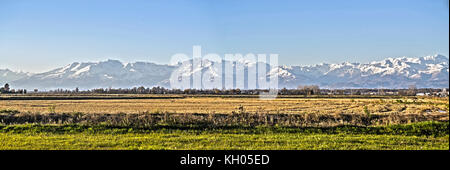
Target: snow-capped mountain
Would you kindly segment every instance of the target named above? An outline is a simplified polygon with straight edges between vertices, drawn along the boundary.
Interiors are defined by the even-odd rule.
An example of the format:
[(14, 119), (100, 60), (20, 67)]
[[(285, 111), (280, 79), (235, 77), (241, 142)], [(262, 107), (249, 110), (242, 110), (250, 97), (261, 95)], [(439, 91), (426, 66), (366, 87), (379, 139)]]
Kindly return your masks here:
[(436, 88), (445, 87), (449, 87), (449, 59), (441, 55), (436, 55), (419, 58), (409, 58), (405, 57), (399, 58), (390, 58), (380, 61), (376, 61), (365, 64), (344, 62), (340, 64), (323, 64), (311, 66), (295, 66), (291, 67), (281, 66), (279, 69), (292, 74), (285, 76), (280, 75), (281, 79), (280, 85), (288, 87), (295, 87), (296, 84), (317, 84), (323, 87), (334, 88), (406, 88), (410, 85), (415, 85), (418, 87)]
[(158, 65), (153, 63), (141, 62), (131, 63), (125, 64), (116, 60), (106, 60), (108, 61), (96, 62), (80, 63), (76, 62), (47, 72), (36, 74), (11, 82), (11, 85), (17, 87), (30, 89), (34, 88), (45, 89), (54, 89), (58, 88), (71, 89), (78, 87), (82, 89), (100, 88), (106, 88), (110, 87), (117, 88), (127, 88), (139, 86), (153, 86), (158, 85), (168, 78), (175, 67), (166, 65)]
[(30, 73), (20, 72), (15, 72), (8, 69), (0, 69), (0, 83), (5, 82), (9, 82), (23, 78), (31, 75)]
[[(251, 71), (263, 65), (269, 66), (264, 63), (256, 63), (245, 60), (241, 60), (234, 63), (204, 60), (194, 61), (186, 61), (177, 65), (162, 65), (146, 62), (125, 63), (115, 60), (108, 60), (100, 62), (74, 63), (47, 72), (35, 74), (23, 73), (16, 73), (9, 70), (0, 70), (0, 82), (10, 82), (12, 88), (43, 89), (47, 90), (59, 88), (70, 89), (77, 87), (81, 89), (102, 88), (112, 87), (117, 88), (127, 88), (139, 86), (162, 86), (170, 88), (170, 80), (179, 80), (178, 76), (202, 75), (203, 88), (221, 88), (225, 85), (229, 89), (244, 84), (251, 84), (248, 76)], [(279, 88), (295, 88), (299, 85), (318, 85), (322, 88), (406, 88), (410, 85), (415, 85), (420, 88), (436, 88), (449, 87), (449, 59), (441, 55), (435, 55), (418, 58), (389, 58), (364, 64), (344, 62), (339, 64), (320, 64), (308, 66), (283, 66), (273, 67), (267, 70), (267, 74), (261, 78), (278, 76)], [(230, 74), (220, 74), (219, 68), (224, 66), (229, 63), (235, 70)], [(227, 81), (223, 84), (213, 80), (226, 80), (236, 80), (231, 84)], [(245, 88), (252, 88), (252, 86), (245, 85)], [(241, 74), (245, 78), (238, 78)], [(223, 75), (227, 77), (222, 79)]]

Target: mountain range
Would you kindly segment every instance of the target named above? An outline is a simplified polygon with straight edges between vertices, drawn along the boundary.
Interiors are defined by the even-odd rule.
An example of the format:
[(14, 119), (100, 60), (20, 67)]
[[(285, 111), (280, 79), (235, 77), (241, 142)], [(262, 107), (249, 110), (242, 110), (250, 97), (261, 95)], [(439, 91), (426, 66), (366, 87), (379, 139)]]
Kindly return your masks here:
[[(267, 77), (278, 75), (279, 88), (295, 88), (299, 85), (318, 85), (322, 88), (406, 88), (410, 85), (415, 85), (419, 88), (449, 88), (449, 58), (442, 55), (433, 55), (417, 58), (410, 58), (406, 57), (396, 58), (388, 58), (381, 61), (375, 61), (368, 63), (352, 63), (346, 62), (335, 64), (320, 64), (305, 66), (278, 66), (270, 69), (267, 73)], [(42, 73), (33, 73), (15, 72), (8, 69), (0, 69), (0, 83), (4, 83), (8, 82), (12, 88), (19, 89), (21, 88), (47, 90), (60, 88), (65, 89), (73, 89), (77, 87), (81, 89), (104, 88), (128, 88), (140, 86), (150, 87), (155, 86), (160, 86), (170, 88), (170, 79), (172, 72), (176, 71), (184, 74), (191, 75), (197, 73), (201, 73), (210, 77), (221, 79), (222, 75), (215, 73), (216, 67), (222, 63), (207, 60), (199, 64), (188, 62), (181, 63), (174, 65), (155, 64), (150, 62), (123, 63), (117, 60), (108, 60), (97, 62), (77, 62)], [(256, 63), (242, 60), (232, 64), (236, 65), (239, 64), (244, 65), (245, 71), (255, 67)]]

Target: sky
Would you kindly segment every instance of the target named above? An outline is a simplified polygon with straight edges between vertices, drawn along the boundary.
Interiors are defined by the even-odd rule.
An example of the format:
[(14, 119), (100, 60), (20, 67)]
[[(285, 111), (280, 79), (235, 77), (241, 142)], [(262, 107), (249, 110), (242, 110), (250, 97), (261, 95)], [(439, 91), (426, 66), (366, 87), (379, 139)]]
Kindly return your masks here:
[(323, 63), (357, 62), (364, 63), (389, 57), (418, 57), (437, 54), (449, 55), (449, 0), (63, 0), (0, 0), (0, 69), (6, 68), (17, 71), (42, 72), (76, 62), (91, 62), (115, 59), (125, 62), (147, 61), (162, 64), (169, 63), (171, 56), (177, 53), (185, 53), (191, 55), (193, 46), (198, 45), (202, 46), (202, 53), (216, 53), (222, 56), (231, 53), (279, 54), (279, 65), (307, 65)]

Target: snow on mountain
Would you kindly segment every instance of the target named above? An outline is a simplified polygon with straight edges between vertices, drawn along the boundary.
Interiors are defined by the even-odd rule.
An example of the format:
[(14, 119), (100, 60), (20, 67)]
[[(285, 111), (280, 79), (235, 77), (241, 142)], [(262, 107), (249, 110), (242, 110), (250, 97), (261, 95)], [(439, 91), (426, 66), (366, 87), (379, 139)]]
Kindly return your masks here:
[(110, 87), (119, 88), (126, 88), (138, 86), (153, 86), (167, 79), (175, 67), (166, 65), (159, 65), (151, 63), (140, 62), (124, 64), (117, 60), (106, 60), (108, 61), (96, 62), (80, 63), (76, 62), (47, 72), (35, 74), (12, 82), (11, 85), (17, 87), (30, 89), (34, 88), (45, 89), (51, 89), (62, 88), (73, 89), (77, 87), (82, 89), (101, 88), (106, 88)]
[[(376, 61), (366, 64), (344, 62), (340, 64), (324, 64), (312, 66), (284, 68), (289, 72), (294, 73), (295, 76), (302, 76), (312, 78), (307, 84), (316, 84), (322, 87), (333, 88), (406, 88), (413, 83), (419, 87), (449, 87), (449, 60), (447, 57), (440, 55), (436, 55), (419, 58), (409, 58), (405, 57), (399, 58), (390, 58), (380, 61)], [(295, 86), (295, 83), (302, 83), (297, 81), (293, 84), (280, 84), (280, 86), (284, 86), (292, 88)]]
[(15, 72), (8, 69), (0, 69), (0, 83), (6, 83), (14, 81), (31, 75), (30, 73), (19, 72)]
[[(42, 89), (54, 89), (58, 88), (73, 89), (78, 86), (80, 89), (103, 88), (111, 87), (116, 88), (127, 88), (139, 86), (159, 86), (170, 87), (170, 77), (174, 71), (183, 76), (202, 75), (203, 88), (222, 88), (222, 84), (214, 80), (236, 80), (235, 84), (225, 81), (225, 87), (231, 88), (248, 83), (249, 70), (256, 70), (256, 65), (270, 67), (264, 63), (256, 63), (246, 60), (242, 60), (231, 63), (227, 60), (224, 64), (231, 64), (236, 70), (231, 74), (224, 74), (228, 77), (222, 79), (222, 75), (219, 71), (224, 63), (215, 61), (202, 60), (182, 62), (177, 65), (162, 65), (146, 62), (125, 63), (115, 60), (82, 63), (76, 62), (47, 72), (35, 74), (23, 73), (18, 73), (8, 70), (0, 70), (0, 82), (9, 82), (13, 88)], [(405, 88), (413, 84), (421, 88), (436, 88), (449, 87), (449, 59), (441, 55), (435, 55), (418, 58), (410, 58), (406, 57), (396, 58), (389, 58), (364, 64), (344, 62), (339, 64), (321, 64), (306, 66), (280, 66), (267, 69), (266, 77), (278, 76), (279, 88), (295, 88), (299, 85), (318, 85), (322, 88)], [(244, 73), (244, 79), (235, 78), (237, 73)], [(252, 87), (245, 85), (245, 88)]]

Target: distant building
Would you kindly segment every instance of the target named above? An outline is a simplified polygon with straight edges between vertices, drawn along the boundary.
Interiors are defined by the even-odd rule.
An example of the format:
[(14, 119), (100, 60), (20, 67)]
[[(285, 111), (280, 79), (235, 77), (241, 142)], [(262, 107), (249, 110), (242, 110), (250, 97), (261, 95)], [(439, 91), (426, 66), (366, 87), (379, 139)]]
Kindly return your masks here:
[(437, 96), (441, 97), (445, 97), (449, 96), (449, 93), (446, 88), (443, 88), (441, 92), (437, 93)]
[(393, 92), (386, 92), (387, 95), (395, 95), (397, 93)]
[(416, 96), (425, 96), (425, 93), (416, 93)]

